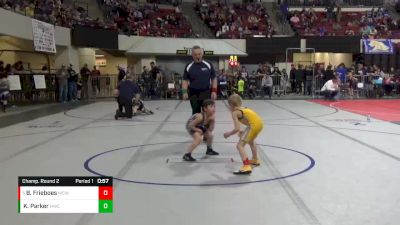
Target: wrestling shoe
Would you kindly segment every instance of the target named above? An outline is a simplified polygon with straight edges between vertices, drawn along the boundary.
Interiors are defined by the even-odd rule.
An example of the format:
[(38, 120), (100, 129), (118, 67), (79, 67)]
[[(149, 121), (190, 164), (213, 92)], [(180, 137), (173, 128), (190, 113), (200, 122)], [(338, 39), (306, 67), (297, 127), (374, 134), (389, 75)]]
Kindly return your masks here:
[(206, 155), (219, 155), (219, 153), (215, 151), (211, 148), (207, 148)]
[(249, 165), (243, 165), (240, 169), (240, 170), (233, 172), (235, 175), (244, 175), (251, 174), (252, 170), (251, 166)]
[(196, 159), (192, 157), (190, 153), (186, 153), (183, 157), (183, 160), (186, 161), (191, 162), (195, 162), (196, 160)]
[(260, 166), (260, 160), (258, 159), (252, 159), (249, 161), (251, 165), (256, 166)]

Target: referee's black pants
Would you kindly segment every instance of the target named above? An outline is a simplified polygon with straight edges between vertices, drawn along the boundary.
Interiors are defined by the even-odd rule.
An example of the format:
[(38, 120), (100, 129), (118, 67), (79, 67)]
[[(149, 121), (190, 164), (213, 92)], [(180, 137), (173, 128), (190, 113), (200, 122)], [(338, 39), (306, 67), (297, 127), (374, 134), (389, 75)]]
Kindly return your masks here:
[(203, 101), (207, 99), (211, 99), (211, 91), (209, 90), (202, 90), (190, 89), (189, 92), (189, 98), (192, 110), (192, 115), (197, 113), (201, 113), (201, 109), (202, 107)]
[(117, 100), (118, 102), (118, 107), (117, 116), (119, 117), (132, 118), (133, 114), (132, 105), (132, 101), (130, 101), (120, 97), (119, 96)]

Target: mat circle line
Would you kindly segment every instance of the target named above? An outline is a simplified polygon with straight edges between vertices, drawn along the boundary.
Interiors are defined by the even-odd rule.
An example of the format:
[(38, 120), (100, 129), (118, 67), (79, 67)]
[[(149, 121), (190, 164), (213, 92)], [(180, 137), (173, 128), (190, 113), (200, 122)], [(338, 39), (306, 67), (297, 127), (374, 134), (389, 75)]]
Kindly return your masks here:
[[(293, 149), (277, 146), (262, 144), (256, 144), (259, 146), (270, 147), (288, 151), (294, 152), (303, 156), (307, 158), (310, 164), (304, 169), (298, 172), (293, 173), (288, 175), (266, 179), (257, 180), (253, 181), (233, 182), (229, 183), (207, 183), (203, 184), (185, 183), (171, 183), (155, 182), (151, 182), (135, 180), (129, 180), (116, 177), (112, 179), (116, 180), (129, 183), (141, 184), (145, 185), (166, 186), (180, 186), (187, 187), (210, 186), (221, 186), (238, 185), (259, 183), (268, 182), (284, 179), (291, 177), (297, 176), (305, 173), (311, 170), (315, 165), (315, 160), (311, 156), (299, 151)], [(96, 171), (90, 167), (90, 162), (94, 159), (100, 156), (117, 151), (126, 149), (143, 147), (148, 146), (162, 145), (173, 144), (186, 144), (190, 142), (165, 142), (163, 143), (155, 143), (139, 145), (128, 146), (110, 150), (103, 152), (97, 154), (87, 159), (84, 163), (84, 168), (91, 173), (100, 176), (108, 176), (110, 175), (100, 173)], [(230, 144), (234, 144), (237, 142), (213, 142), (215, 143)]]

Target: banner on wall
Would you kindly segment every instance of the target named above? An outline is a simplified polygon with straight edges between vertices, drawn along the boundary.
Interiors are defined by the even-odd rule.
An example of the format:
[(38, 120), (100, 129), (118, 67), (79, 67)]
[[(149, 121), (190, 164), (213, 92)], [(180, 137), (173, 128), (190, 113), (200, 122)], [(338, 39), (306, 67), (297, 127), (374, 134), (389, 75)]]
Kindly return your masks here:
[(35, 89), (46, 89), (46, 87), (45, 76), (43, 75), (33, 75), (35, 87)]
[(21, 87), (20, 76), (18, 75), (9, 75), (7, 78), (9, 82), (10, 86), (10, 91), (14, 91), (23, 89)]
[(393, 45), (392, 40), (388, 39), (367, 39), (362, 41), (364, 41), (364, 50), (365, 54), (393, 54), (394, 50), (393, 49)]
[(36, 51), (52, 53), (56, 53), (55, 34), (55, 32), (54, 25), (43, 22), (38, 20), (32, 19), (33, 38), (34, 42), (34, 47)]

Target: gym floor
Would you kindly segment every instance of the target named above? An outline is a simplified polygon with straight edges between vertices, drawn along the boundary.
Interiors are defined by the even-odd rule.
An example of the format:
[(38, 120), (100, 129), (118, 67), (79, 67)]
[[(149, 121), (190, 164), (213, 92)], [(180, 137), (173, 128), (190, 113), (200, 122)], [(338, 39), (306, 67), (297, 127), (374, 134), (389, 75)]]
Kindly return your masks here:
[[(233, 128), (226, 101), (218, 100), (216, 106), (216, 121), (214, 150), (221, 152), (219, 156), (205, 157), (205, 145), (198, 147), (193, 155), (199, 161), (195, 163), (182, 162), (181, 158), (191, 140), (185, 129), (185, 124), (191, 113), (189, 101), (145, 101), (146, 106), (154, 111), (155, 115), (141, 115), (129, 120), (114, 120), (116, 102), (107, 101), (84, 105), (69, 110), (14, 124), (0, 129), (0, 196), (3, 203), (0, 207), (1, 225), (41, 225), (45, 224), (74, 225), (138, 224), (143, 225), (198, 225), (211, 224), (215, 225), (238, 224), (267, 225), (397, 225), (400, 220), (400, 198), (398, 194), (400, 187), (400, 126), (390, 119), (386, 120), (371, 113), (371, 121), (367, 120), (368, 108), (358, 108), (352, 111), (344, 107), (346, 103), (336, 102), (335, 104), (300, 100), (244, 101), (244, 106), (254, 109), (264, 120), (264, 129), (256, 140), (262, 164), (254, 169), (252, 175), (236, 176), (231, 173), (242, 165), (236, 147), (237, 136), (225, 140), (222, 133)], [(114, 176), (114, 214), (17, 214), (17, 176), (88, 176), (105, 175)], [(378, 107), (378, 114), (392, 116), (400, 111), (388, 112)], [(391, 109), (398, 108), (398, 101), (387, 100)], [(373, 99), (367, 105), (375, 104)]]

